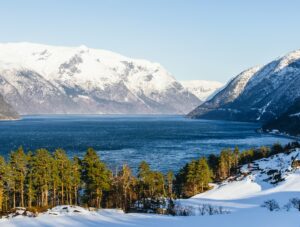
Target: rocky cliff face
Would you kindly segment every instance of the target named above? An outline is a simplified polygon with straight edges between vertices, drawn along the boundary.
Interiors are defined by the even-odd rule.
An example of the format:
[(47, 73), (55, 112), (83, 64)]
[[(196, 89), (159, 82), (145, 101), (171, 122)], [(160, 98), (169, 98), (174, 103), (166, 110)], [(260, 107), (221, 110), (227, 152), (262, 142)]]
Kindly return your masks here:
[(14, 120), (19, 118), (19, 116), (17, 112), (6, 102), (5, 101), (2, 95), (0, 93), (0, 120)]

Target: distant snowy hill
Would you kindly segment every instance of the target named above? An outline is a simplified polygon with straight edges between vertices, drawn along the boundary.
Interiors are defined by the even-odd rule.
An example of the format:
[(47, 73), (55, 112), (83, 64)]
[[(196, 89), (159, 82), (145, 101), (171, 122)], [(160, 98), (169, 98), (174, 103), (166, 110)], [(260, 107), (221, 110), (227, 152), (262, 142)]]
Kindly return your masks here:
[(191, 110), (200, 104), (200, 100), (185, 88), (169, 73), (161, 65), (144, 60), (131, 59), (109, 51), (92, 49), (83, 46), (71, 48), (67, 47), (59, 47), (27, 43), (9, 43), (0, 45), (0, 91), (6, 100), (21, 114), (68, 113), (86, 113), (90, 114), (113, 113), (134, 114), (138, 113), (183, 114)]
[(277, 118), (287, 111), (288, 109), (300, 95), (300, 50), (290, 53), (285, 56), (275, 60), (261, 67), (255, 67), (243, 72), (233, 79), (219, 92), (211, 99), (202, 104), (190, 113), (189, 116), (193, 118), (218, 119), (241, 121), (256, 121), (267, 122)]
[(219, 82), (215, 81), (196, 80), (192, 80), (190, 81), (180, 81), (180, 82), (188, 91), (192, 93), (196, 96), (202, 101), (204, 101), (212, 95), (212, 94), (223, 86), (223, 84)]

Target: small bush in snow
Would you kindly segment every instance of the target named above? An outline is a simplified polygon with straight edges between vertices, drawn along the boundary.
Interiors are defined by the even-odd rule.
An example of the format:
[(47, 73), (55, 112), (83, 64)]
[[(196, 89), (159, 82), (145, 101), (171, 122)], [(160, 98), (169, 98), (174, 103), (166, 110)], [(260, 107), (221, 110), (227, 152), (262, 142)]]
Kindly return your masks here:
[(287, 204), (283, 206), (283, 209), (287, 211), (290, 211), (291, 207), (292, 209), (292, 204), (290, 202), (288, 203)]
[(299, 211), (300, 211), (300, 199), (298, 198), (292, 198), (290, 201), (291, 205)]
[(203, 204), (199, 206), (198, 209), (200, 215), (208, 215), (225, 214), (229, 214), (230, 212), (231, 211), (227, 210), (220, 206), (219, 207), (215, 207), (209, 204)]
[(174, 214), (178, 216), (190, 216), (195, 215), (194, 208), (191, 206), (182, 206), (178, 205), (174, 207)]
[(273, 200), (268, 200), (263, 203), (262, 206), (263, 207), (264, 207), (271, 211), (276, 211), (280, 210), (279, 204), (278, 204), (276, 200), (272, 199)]
[(218, 210), (219, 214), (229, 214), (230, 212), (230, 211), (225, 209), (221, 206), (219, 206)]

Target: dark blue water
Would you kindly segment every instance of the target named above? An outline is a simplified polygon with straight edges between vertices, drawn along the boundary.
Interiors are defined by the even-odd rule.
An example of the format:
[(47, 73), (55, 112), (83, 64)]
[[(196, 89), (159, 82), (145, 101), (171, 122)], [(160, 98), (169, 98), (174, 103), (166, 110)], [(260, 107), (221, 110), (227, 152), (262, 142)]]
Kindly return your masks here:
[(232, 148), (237, 145), (242, 149), (264, 145), (270, 145), (276, 142), (286, 143), (290, 141), (286, 138), (256, 133), (255, 129), (259, 128), (258, 124), (219, 121), (197, 120), (187, 119), (181, 116), (27, 116), (19, 121), (6, 121), (0, 122), (0, 154), (6, 156), (13, 149), (22, 146), (27, 150), (33, 150), (39, 148), (46, 148), (52, 151), (56, 148), (62, 148), (66, 150), (70, 156), (76, 155), (82, 156), (88, 147), (93, 147), (112, 170), (126, 162), (128, 164), (135, 169), (142, 160), (149, 162), (154, 169), (165, 171), (169, 169), (176, 170), (185, 163), (200, 156), (212, 153), (219, 153), (222, 148)]

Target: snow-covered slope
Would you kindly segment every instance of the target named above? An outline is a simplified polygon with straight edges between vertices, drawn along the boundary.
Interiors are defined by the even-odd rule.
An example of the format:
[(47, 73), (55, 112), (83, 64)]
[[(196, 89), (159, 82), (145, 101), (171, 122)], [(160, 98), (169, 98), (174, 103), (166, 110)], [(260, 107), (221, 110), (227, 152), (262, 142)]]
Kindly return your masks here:
[[(58, 206), (35, 218), (20, 216), (9, 219), (0, 219), (0, 226), (73, 226), (102, 226), (106, 227), (129, 226), (158, 227), (187, 227), (206, 226), (217, 227), (221, 226), (228, 227), (237, 226), (250, 227), (254, 226), (259, 227), (273, 226), (271, 227), (292, 227), (299, 226), (299, 211), (292, 207), (288, 208), (289, 200), (293, 198), (300, 198), (300, 169), (292, 169), (291, 164), (292, 160), (300, 160), (300, 150), (297, 149), (285, 154), (278, 154), (265, 159), (258, 160), (250, 165), (246, 165), (241, 168), (242, 174), (235, 179), (231, 179), (218, 185), (214, 185), (213, 189), (204, 193), (199, 194), (189, 199), (182, 199), (176, 202), (182, 207), (187, 207), (193, 211), (193, 216), (188, 217), (130, 213), (126, 214), (119, 210), (114, 210), (106, 209), (98, 211), (89, 211), (83, 208), (74, 206)], [(222, 209), (231, 212), (228, 214), (202, 215), (200, 208), (208, 204), (212, 207), (218, 208), (223, 207)], [(281, 210), (271, 212), (265, 208), (260, 206), (267, 200), (274, 200), (278, 202)], [(281, 174), (283, 181), (274, 182), (275, 175), (279, 173)]]
[(185, 113), (192, 109), (200, 103), (199, 99), (187, 90), (169, 73), (160, 64), (142, 60), (135, 60), (109, 51), (92, 49), (83, 46), (71, 48), (67, 47), (59, 47), (27, 43), (7, 43), (0, 45), (0, 92), (13, 107), (22, 114), (43, 113)]
[(216, 81), (195, 80), (191, 80), (189, 81), (180, 81), (180, 82), (188, 91), (192, 93), (196, 96), (202, 101), (204, 101), (208, 98), (216, 91), (222, 87), (224, 85), (220, 82)]
[[(207, 102), (201, 105), (189, 114), (190, 116), (196, 118), (220, 119), (244, 121), (261, 121), (265, 122), (277, 118), (291, 106), (296, 98), (300, 97), (300, 50), (288, 54), (261, 67), (254, 68), (247, 72), (248, 76), (243, 77), (243, 73), (234, 78), (224, 89)], [(238, 81), (242, 79), (243, 83), (232, 84), (236, 81)]]

